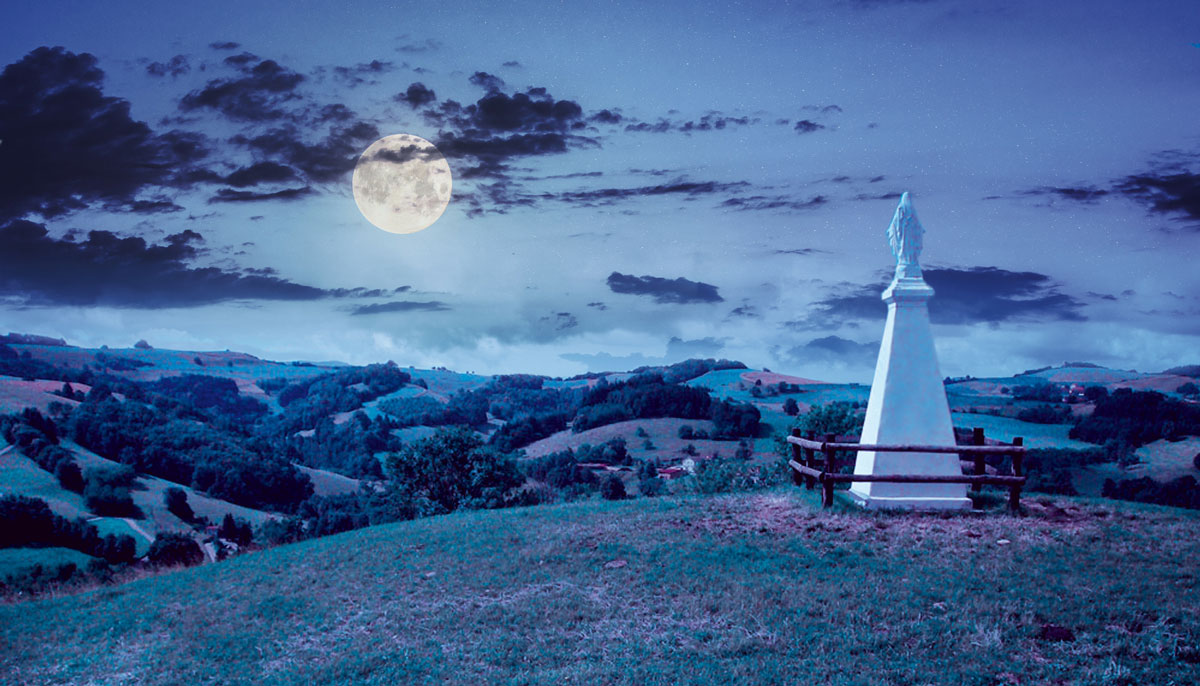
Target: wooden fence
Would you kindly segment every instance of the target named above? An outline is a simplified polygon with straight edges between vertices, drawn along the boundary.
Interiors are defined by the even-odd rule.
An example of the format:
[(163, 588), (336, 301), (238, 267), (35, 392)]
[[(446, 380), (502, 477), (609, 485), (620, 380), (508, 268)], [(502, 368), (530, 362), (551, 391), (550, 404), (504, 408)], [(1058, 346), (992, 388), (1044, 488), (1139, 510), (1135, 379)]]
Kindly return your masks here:
[[(822, 507), (832, 507), (835, 483), (872, 482), (903, 483), (970, 483), (973, 492), (980, 492), (984, 484), (1003, 486), (1009, 488), (1009, 506), (1015, 513), (1019, 509), (1021, 489), (1026, 482), (1023, 467), (1023, 460), (1026, 450), (1021, 437), (1016, 437), (1011, 445), (994, 441), (990, 446), (982, 428), (974, 428), (970, 445), (942, 446), (864, 444), (828, 433), (819, 442), (812, 431), (804, 438), (798, 428), (786, 440), (791, 444), (792, 454), (789, 464), (793, 471), (793, 481), (798, 485), (805, 484), (810, 491), (818, 481), (822, 484)], [(972, 461), (973, 474), (951, 475), (887, 474), (839, 474), (838, 451), (857, 452), (861, 451), (927, 453), (957, 453), (963, 461)], [(986, 474), (986, 457), (997, 455), (1011, 457), (1011, 475)]]

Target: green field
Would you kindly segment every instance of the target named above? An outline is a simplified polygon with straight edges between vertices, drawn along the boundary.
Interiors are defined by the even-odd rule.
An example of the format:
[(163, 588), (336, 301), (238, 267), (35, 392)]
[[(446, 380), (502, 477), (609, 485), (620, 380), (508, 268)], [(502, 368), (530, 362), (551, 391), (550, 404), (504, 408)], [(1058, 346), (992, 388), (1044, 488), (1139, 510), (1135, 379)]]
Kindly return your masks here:
[(87, 515), (87, 510), (82, 497), (61, 487), (55, 477), (41, 468), (32, 460), (21, 454), (14, 448), (0, 454), (0, 495), (21, 495), (43, 499), (57, 513), (70, 519)]
[(982, 427), (985, 431), (985, 436), (1010, 443), (1014, 437), (1020, 436), (1024, 438), (1024, 443), (1027, 447), (1044, 448), (1093, 449), (1096, 445), (1070, 439), (1067, 435), (1072, 425), (1060, 424), (1040, 424), (1025, 422), (1011, 418), (994, 416), (985, 414), (953, 413), (952, 420), (955, 427), (962, 428)]
[[(89, 523), (96, 527), (99, 536), (114, 535), (128, 535), (134, 539), (137, 549), (137, 556), (141, 557), (147, 553), (152, 541), (148, 540), (121, 518), (107, 517), (89, 518)], [(145, 526), (141, 527), (153, 535)]]
[(1194, 537), (1199, 513), (1087, 500), (1027, 498), (1028, 514), (924, 515), (818, 511), (811, 493), (789, 487), (778, 491), (717, 497), (674, 497), (462, 513), (355, 531), (73, 596), (0, 607), (0, 681), (11, 683), (200, 684), (880, 684), (1190, 684), (1200, 682), (1200, 545)]
[(47, 548), (22, 548), (0, 549), (0, 581), (22, 573), (37, 565), (41, 565), (45, 570), (51, 570), (67, 564), (74, 564), (79, 571), (85, 570), (88, 564), (93, 558), (83, 553), (70, 549), (57, 547)]

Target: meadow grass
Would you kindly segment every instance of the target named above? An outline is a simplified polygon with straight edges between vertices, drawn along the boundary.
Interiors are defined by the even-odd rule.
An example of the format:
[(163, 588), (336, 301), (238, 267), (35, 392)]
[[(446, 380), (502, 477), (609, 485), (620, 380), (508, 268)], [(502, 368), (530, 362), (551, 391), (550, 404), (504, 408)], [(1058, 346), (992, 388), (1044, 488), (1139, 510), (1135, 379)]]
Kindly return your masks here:
[(1024, 438), (1024, 446), (1031, 448), (1062, 448), (1083, 450), (1098, 448), (1095, 444), (1069, 439), (1068, 434), (1073, 425), (1065, 424), (1040, 424), (1021, 421), (1013, 418), (981, 414), (954, 412), (952, 418), (954, 426), (961, 428), (983, 427), (987, 437), (1011, 443), (1013, 438), (1019, 436)]
[(78, 494), (64, 489), (58, 482), (56, 477), (43, 469), (32, 460), (19, 452), (15, 447), (0, 455), (0, 495), (19, 495), (39, 498), (45, 501), (56, 513), (69, 518), (87, 516), (87, 510), (83, 498)]
[(0, 607), (0, 680), (6, 683), (439, 684), (734, 684), (757, 683), (902, 684), (1188, 684), (1200, 680), (1197, 515), (1172, 509), (1059, 498), (1027, 498), (1028, 514), (898, 514), (818, 510), (813, 492), (790, 488), (760, 493), (584, 503), (456, 514), (355, 531), (81, 594)]
[(36, 565), (40, 565), (45, 569), (50, 570), (66, 564), (75, 564), (78, 570), (84, 570), (93, 558), (83, 553), (71, 549), (59, 547), (48, 547), (46, 548), (22, 548), (0, 549), (0, 581), (28, 570)]

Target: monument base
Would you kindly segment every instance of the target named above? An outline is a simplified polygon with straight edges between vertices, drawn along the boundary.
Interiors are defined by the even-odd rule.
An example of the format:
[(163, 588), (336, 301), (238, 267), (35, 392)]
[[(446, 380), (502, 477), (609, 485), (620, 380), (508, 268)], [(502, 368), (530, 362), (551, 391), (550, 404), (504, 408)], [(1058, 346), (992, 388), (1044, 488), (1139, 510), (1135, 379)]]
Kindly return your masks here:
[(974, 504), (968, 497), (928, 497), (906, 496), (874, 496), (857, 492), (852, 489), (840, 493), (846, 497), (848, 502), (862, 508), (875, 510), (884, 509), (935, 510), (971, 510)]

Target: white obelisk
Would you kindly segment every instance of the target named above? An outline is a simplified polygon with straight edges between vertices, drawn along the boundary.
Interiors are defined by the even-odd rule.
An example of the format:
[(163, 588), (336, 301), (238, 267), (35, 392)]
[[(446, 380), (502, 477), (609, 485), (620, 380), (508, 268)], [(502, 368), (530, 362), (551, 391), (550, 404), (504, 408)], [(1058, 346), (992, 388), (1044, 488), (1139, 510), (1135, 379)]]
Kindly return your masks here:
[[(891, 248), (897, 259), (895, 278), (881, 296), (889, 309), (861, 437), (862, 444), (899, 444), (945, 446), (956, 445), (948, 403), (936, 354), (926, 302), (935, 294), (924, 281), (918, 260), (923, 244), (923, 229), (916, 216), (909, 194), (904, 192), (887, 232)], [(854, 501), (867, 508), (970, 509), (966, 484), (855, 482), (848, 493)], [(857, 454), (855, 474), (963, 475), (957, 453), (904, 453), (863, 451)]]

